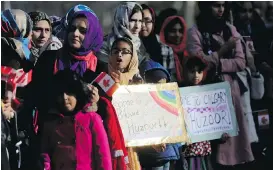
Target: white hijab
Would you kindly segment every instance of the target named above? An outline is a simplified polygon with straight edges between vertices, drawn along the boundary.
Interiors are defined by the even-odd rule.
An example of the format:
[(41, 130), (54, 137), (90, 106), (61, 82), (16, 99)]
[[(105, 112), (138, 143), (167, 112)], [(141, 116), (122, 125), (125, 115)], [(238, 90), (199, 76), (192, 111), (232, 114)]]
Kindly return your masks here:
[(140, 7), (140, 4), (133, 2), (123, 2), (123, 3), (119, 5), (116, 9), (114, 17), (114, 21), (112, 31), (108, 39), (109, 47), (111, 47), (115, 39), (116, 38), (120, 38), (125, 36), (129, 36), (131, 39), (136, 49), (138, 50), (141, 44), (141, 41), (139, 37), (132, 34), (129, 29), (129, 25), (130, 17), (132, 13), (133, 9), (136, 5), (139, 6), (140, 9), (142, 9), (141, 5)]

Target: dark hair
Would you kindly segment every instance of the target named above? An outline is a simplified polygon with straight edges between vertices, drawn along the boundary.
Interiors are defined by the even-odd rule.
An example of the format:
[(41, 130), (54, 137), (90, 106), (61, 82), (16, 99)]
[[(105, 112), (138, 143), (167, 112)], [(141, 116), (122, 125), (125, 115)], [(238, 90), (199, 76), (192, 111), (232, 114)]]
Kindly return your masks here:
[(250, 1), (245, 1), (241, 2), (239, 1), (237, 2), (232, 2), (232, 7), (231, 5), (232, 8), (233, 16), (237, 15), (238, 13), (242, 11), (244, 3), (248, 3), (247, 2), (251, 3), (253, 10), (254, 8), (254, 3)]
[(55, 76), (54, 74), (53, 83), (54, 83), (53, 96), (54, 100), (53, 101), (56, 107), (59, 109), (60, 106), (56, 102), (59, 96), (64, 94), (65, 93), (73, 95), (76, 97), (77, 101), (76, 107), (74, 111), (78, 111), (82, 109), (83, 109), (84, 106), (89, 103), (90, 99), (90, 93), (86, 83), (74, 72), (69, 69), (64, 69), (66, 70), (59, 71)]
[(178, 11), (176, 9), (172, 8), (168, 8), (166, 9), (161, 11), (157, 17), (156, 16), (155, 32), (157, 34), (159, 34), (163, 23), (167, 17), (168, 18), (169, 16), (173, 16), (178, 14)]
[[(207, 19), (210, 19), (208, 18), (212, 17), (212, 12), (210, 7), (216, 2), (218, 1), (200, 1), (199, 3), (198, 1), (198, 5), (200, 12), (200, 13), (198, 17), (203, 17)], [(225, 21), (229, 21), (230, 19), (230, 6), (228, 2), (225, 2), (224, 7), (225, 5), (224, 14), (223, 12), (223, 17)]]
[(113, 43), (111, 48), (111, 52), (112, 50), (117, 44), (117, 43), (122, 41), (123, 42), (127, 42), (125, 43), (129, 44), (131, 50), (133, 53), (133, 45), (132, 41), (128, 38), (124, 37), (120, 37), (122, 38), (117, 38)]
[(131, 18), (135, 13), (140, 12), (142, 13), (142, 17), (143, 15), (142, 10), (140, 6), (136, 4), (133, 9), (131, 15), (129, 17), (129, 21)]
[(192, 57), (188, 59), (185, 64), (185, 68), (190, 71), (191, 70), (195, 70), (193, 69), (197, 66), (199, 69), (199, 71), (203, 71), (205, 70), (207, 66), (206, 63), (203, 62), (200, 58), (196, 57)]
[(142, 11), (145, 10), (149, 10), (150, 13), (152, 17), (153, 22), (155, 22), (156, 16), (156, 15), (153, 9), (149, 7), (149, 6), (145, 4), (141, 4), (142, 10)]
[(228, 3), (229, 2), (225, 2), (225, 7), (223, 15), (220, 20), (213, 17), (212, 12), (211, 6), (215, 3), (217, 2), (215, 1), (200, 1), (202, 2), (198, 2), (199, 10), (200, 10), (200, 14), (197, 16), (196, 21), (198, 28), (200, 31), (201, 32), (211, 32), (209, 33), (221, 31), (226, 27), (226, 22), (229, 21), (230, 21), (230, 7)]
[(175, 18), (168, 23), (165, 28), (164, 33), (165, 38), (167, 38), (167, 36), (168, 32), (172, 29), (175, 24), (179, 23), (180, 24), (182, 28), (182, 32), (184, 32), (184, 28), (185, 29), (183, 24), (179, 18), (177, 17)]

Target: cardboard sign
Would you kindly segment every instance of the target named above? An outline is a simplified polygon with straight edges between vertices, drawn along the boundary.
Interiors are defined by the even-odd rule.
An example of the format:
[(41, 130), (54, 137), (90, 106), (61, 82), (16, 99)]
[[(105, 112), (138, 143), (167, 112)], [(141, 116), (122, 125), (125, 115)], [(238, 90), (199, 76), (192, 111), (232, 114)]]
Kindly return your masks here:
[(150, 84), (122, 86), (114, 93), (112, 102), (116, 110), (125, 140), (127, 146), (140, 146), (157, 144), (164, 143), (172, 143), (185, 142), (187, 138), (183, 117), (182, 107), (177, 83), (169, 83), (167, 84), (160, 84), (154, 85)]
[(232, 103), (231, 93), (230, 86), (228, 82), (223, 82), (209, 85), (199, 86), (195, 86), (180, 88), (180, 93), (184, 110), (185, 116), (186, 126), (188, 134), (192, 143), (208, 140), (219, 139), (223, 133), (227, 133), (231, 136), (235, 136), (238, 135), (238, 129), (236, 117), (233, 104)]

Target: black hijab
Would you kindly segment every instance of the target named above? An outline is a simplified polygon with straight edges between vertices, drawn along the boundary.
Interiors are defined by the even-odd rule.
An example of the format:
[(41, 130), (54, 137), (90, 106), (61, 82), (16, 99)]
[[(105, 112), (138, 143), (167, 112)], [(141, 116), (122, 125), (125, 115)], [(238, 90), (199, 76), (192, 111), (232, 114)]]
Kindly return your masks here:
[(155, 32), (155, 18), (156, 18), (154, 10), (148, 6), (144, 4), (140, 5), (142, 6), (143, 10), (148, 9), (150, 12), (152, 17), (153, 25), (153, 29), (149, 36), (147, 37), (141, 37), (141, 39), (147, 52), (150, 55), (151, 59), (161, 64), (163, 64), (163, 57), (161, 53), (161, 47), (157, 39)]

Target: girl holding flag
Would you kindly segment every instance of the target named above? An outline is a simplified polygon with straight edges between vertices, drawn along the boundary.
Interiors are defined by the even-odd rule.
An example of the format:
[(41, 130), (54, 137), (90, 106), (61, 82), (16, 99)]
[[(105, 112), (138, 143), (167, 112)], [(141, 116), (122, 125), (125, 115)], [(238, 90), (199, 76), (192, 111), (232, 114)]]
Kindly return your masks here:
[[(101, 25), (97, 16), (90, 8), (84, 5), (76, 5), (75, 7), (71, 8), (64, 18), (63, 21), (64, 41), (63, 48), (55, 51), (45, 51), (39, 58), (33, 71), (32, 84), (30, 90), (33, 95), (31, 98), (32, 109), (36, 107), (39, 113), (38, 120), (39, 129), (38, 136), (43, 129), (43, 124), (48, 116), (48, 111), (54, 103), (50, 100), (54, 94), (51, 89), (54, 89), (53, 80), (54, 75), (59, 71), (66, 69), (70, 69), (81, 77), (88, 84), (92, 82), (93, 85), (88, 86), (90, 93), (90, 98), (89, 103), (92, 109), (91, 111), (96, 112), (102, 117), (104, 126), (106, 131), (111, 152), (113, 169), (121, 170), (126, 169), (127, 154), (123, 137), (116, 113), (112, 103), (108, 100), (106, 95), (100, 87), (98, 81), (94, 81), (97, 76), (94, 72), (96, 70), (97, 62), (97, 58), (94, 53), (100, 50), (103, 42), (103, 33)], [(99, 85), (96, 88), (95, 85)], [(103, 94), (106, 97), (102, 97)]]

